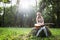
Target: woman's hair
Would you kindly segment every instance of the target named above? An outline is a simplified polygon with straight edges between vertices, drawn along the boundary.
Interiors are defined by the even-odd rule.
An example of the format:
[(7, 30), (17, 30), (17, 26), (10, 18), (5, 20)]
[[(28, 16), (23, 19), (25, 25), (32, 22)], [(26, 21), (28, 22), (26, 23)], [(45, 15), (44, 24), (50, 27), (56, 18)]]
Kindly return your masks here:
[(42, 11), (38, 10), (36, 11), (42, 13)]

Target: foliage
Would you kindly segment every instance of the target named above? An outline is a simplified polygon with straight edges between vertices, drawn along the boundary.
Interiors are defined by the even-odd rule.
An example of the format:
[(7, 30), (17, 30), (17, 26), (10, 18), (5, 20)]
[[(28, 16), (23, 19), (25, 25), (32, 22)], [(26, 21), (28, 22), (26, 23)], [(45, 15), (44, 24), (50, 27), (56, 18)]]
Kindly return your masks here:
[[(42, 11), (42, 14), (44, 18), (45, 23), (52, 23), (56, 24), (52, 26), (55, 27), (59, 27), (60, 25), (59, 21), (60, 23), (60, 12), (59, 14), (60, 10), (59, 7), (60, 9), (60, 4), (59, 6), (60, 2), (59, 0), (40, 0), (42, 1), (38, 0), (40, 1), (38, 6), (36, 7), (30, 7), (27, 11), (26, 9), (22, 9), (20, 8), (22, 10), (15, 10), (18, 9), (18, 8), (16, 8), (16, 5), (10, 7), (6, 7), (5, 10), (4, 10), (3, 10), (5, 8), (2, 9), (2, 7), (0, 7), (0, 12), (2, 12), (2, 10), (5, 12), (4, 13), (4, 15), (0, 16), (0, 20), (1, 18), (0, 23), (1, 24), (0, 27), (2, 25), (5, 26), (13, 26), (26, 27), (24, 26), (29, 27), (27, 26), (32, 27), (35, 25), (33, 24), (37, 22), (35, 22), (36, 14), (36, 8), (40, 7), (39, 8), (39, 10)], [(4, 2), (5, 4), (11, 2), (8, 0), (0, 0), (0, 2)], [(4, 21), (4, 25), (3, 25), (3, 21)], [(25, 14), (26, 17), (24, 17)], [(19, 11), (19, 12), (18, 13), (18, 11)], [(28, 16), (27, 17), (27, 15), (28, 15)], [(5, 20), (3, 20), (3, 19), (4, 19)], [(58, 26), (55, 26), (56, 25)]]
[(2, 11), (2, 7), (0, 7), (0, 14)]
[[(60, 8), (60, 5), (59, 4), (60, 4), (60, 1), (59, 0), (42, 0), (40, 5), (42, 5), (43, 4), (44, 6), (41, 7), (46, 10), (44, 10), (45, 12), (43, 13), (48, 14), (46, 16), (47, 17), (47, 20), (44, 21), (47, 21), (48, 20), (48, 21), (52, 22), (56, 24), (56, 26), (58, 26), (59, 27), (60, 24), (59, 21), (60, 22), (60, 16), (59, 15), (60, 15), (60, 9), (59, 9)], [(46, 3), (44, 4), (44, 3)], [(45, 7), (44, 7), (45, 6)], [(45, 16), (44, 16), (45, 17)], [(48, 18), (49, 18), (49, 19)], [(51, 20), (50, 20), (51, 19)]]
[(8, 0), (0, 0), (0, 2), (7, 3), (11, 2)]

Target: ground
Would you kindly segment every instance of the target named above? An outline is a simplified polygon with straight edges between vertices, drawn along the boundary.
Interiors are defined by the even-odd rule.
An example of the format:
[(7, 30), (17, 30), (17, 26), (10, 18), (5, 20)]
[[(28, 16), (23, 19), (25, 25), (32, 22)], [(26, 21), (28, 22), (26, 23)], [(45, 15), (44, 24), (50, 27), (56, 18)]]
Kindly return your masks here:
[(28, 36), (28, 34), (31, 30), (31, 28), (0, 28), (0, 40), (60, 40), (60, 28), (50, 28), (50, 30), (53, 36), (49, 37), (42, 38), (40, 37), (34, 37), (36, 36), (32, 37), (34, 36), (26, 37), (27, 34)]

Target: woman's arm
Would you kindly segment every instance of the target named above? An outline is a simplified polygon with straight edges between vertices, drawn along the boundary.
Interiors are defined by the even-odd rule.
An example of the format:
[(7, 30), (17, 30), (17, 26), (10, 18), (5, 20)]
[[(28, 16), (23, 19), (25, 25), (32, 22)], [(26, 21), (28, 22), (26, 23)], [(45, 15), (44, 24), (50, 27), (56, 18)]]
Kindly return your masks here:
[(38, 23), (38, 18), (36, 16), (36, 23)]
[(44, 21), (43, 17), (41, 17), (41, 21), (40, 25), (44, 25)]
[(36, 17), (36, 23), (40, 25), (44, 25), (44, 20), (42, 16), (41, 16), (40, 20), (41, 18), (40, 22), (41, 20), (40, 24), (38, 21), (38, 17)]

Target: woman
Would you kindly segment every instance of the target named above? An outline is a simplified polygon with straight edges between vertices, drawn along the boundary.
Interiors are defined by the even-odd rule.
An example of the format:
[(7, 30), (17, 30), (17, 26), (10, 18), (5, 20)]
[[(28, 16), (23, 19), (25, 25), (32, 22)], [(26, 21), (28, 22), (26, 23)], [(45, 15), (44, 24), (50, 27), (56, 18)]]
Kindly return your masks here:
[[(45, 27), (44, 22), (44, 20), (41, 14), (41, 12), (37, 12), (36, 22), (35, 27), (38, 31), (37, 30), (36, 36), (39, 36), (39, 33), (40, 35), (40, 37), (43, 33), (41, 34), (40, 34), (42, 32), (43, 29), (43, 31), (46, 37), (47, 37), (51, 35), (51, 33), (47, 27)], [(43, 36), (44, 36), (44, 35), (43, 34)]]
[(44, 30), (44, 31), (47, 37), (47, 32), (44, 25), (44, 20), (40, 12), (37, 12), (36, 22), (35, 27), (38, 31), (36, 35), (37, 37), (41, 31)]
[[(35, 26), (31, 31), (29, 34), (29, 35), (32, 34), (36, 36), (42, 36), (40, 35), (45, 36), (42, 34), (45, 34), (46, 37), (50, 35), (51, 34), (48, 28), (44, 26), (44, 20), (41, 14), (41, 12), (37, 12), (36, 23), (34, 26)], [(42, 31), (42, 29), (44, 33), (41, 34), (40, 34)], [(49, 31), (49, 35), (48, 33)]]
[(35, 27), (36, 25), (36, 29), (38, 29), (43, 26), (44, 26), (44, 20), (40, 12), (37, 12), (36, 22)]

